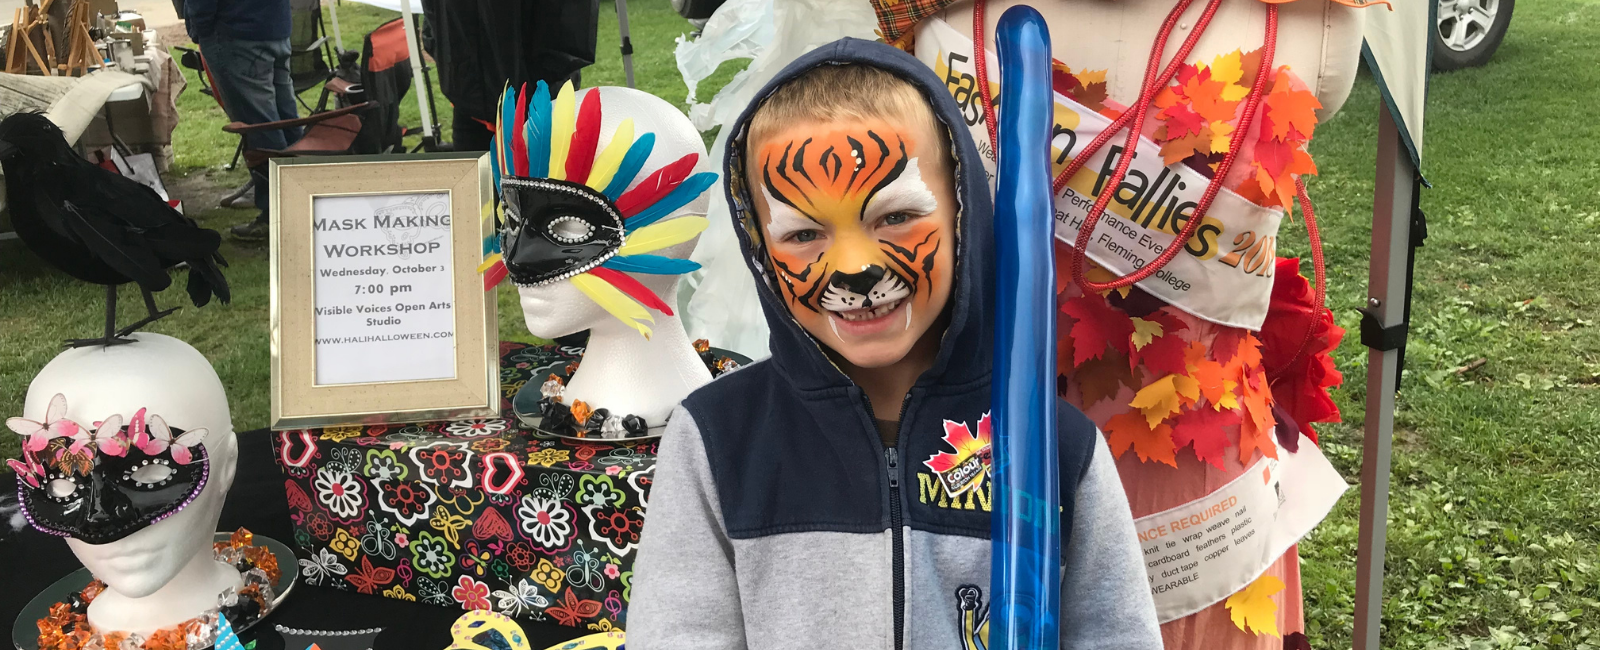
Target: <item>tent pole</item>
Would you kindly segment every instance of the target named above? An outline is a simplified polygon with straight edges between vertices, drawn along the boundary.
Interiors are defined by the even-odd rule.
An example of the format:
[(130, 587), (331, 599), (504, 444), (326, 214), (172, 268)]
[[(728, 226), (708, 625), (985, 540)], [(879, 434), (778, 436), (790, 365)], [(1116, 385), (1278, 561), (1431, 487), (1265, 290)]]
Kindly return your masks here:
[(1386, 108), (1381, 106), (1377, 149), (1368, 298), (1365, 310), (1380, 328), (1363, 328), (1363, 343), (1370, 347), (1367, 374), (1367, 391), (1361, 478), (1361, 501), (1353, 643), (1354, 650), (1379, 650), (1392, 443), (1400, 354), (1395, 337), (1403, 344), (1408, 277), (1407, 270), (1417, 173), (1400, 141), (1396, 123)]
[(621, 50), (625, 74), (625, 79), (627, 87), (631, 88), (635, 87), (632, 57), (633, 49), (630, 38), (627, 4), (627, 0), (615, 0), (614, 4), (619, 23)]
[(342, 55), (345, 51), (342, 45), (342, 39), (338, 14), (338, 2), (336, 1), (328, 5), (331, 19), (334, 44), (335, 49), (338, 54)]
[(403, 23), (410, 59), (412, 63), (413, 88), (416, 94), (422, 124), (424, 150), (434, 143), (436, 135), (433, 126), (434, 122), (427, 100), (428, 87), (423, 70), (424, 62), (421, 56), (414, 15), (412, 8), (412, 0), (400, 0)]

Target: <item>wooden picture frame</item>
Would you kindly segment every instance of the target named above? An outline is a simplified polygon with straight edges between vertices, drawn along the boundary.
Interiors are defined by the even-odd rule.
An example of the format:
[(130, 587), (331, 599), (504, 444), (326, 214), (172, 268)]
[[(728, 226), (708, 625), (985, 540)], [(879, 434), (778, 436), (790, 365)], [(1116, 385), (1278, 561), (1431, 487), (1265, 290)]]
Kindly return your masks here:
[(484, 239), (493, 233), (493, 223), (482, 218), (493, 209), (492, 173), (486, 153), (273, 159), (268, 173), (273, 194), (270, 213), (271, 427), (276, 430), (345, 425), (413, 422), (498, 416), (500, 404), (496, 294), (484, 290), (479, 267)]

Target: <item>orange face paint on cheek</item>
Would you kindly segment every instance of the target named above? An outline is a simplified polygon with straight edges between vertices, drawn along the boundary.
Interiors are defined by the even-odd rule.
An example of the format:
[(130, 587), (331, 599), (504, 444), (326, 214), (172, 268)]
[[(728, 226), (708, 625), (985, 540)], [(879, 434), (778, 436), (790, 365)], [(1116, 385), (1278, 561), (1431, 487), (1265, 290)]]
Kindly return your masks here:
[(943, 273), (938, 255), (944, 244), (944, 235), (940, 222), (930, 218), (924, 218), (902, 230), (879, 240), (885, 254), (893, 265), (893, 270), (908, 279), (914, 288), (915, 294), (923, 303), (933, 298), (935, 278)]

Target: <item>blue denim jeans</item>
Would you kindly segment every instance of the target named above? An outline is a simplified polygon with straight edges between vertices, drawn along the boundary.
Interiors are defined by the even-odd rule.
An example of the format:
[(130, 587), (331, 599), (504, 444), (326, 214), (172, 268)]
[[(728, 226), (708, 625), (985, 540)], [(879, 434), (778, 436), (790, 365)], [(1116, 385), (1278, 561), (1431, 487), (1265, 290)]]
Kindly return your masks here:
[[(265, 41), (243, 40), (216, 35), (201, 40), (200, 47), (206, 63), (215, 79), (216, 86), (230, 119), (248, 124), (256, 124), (298, 118), (296, 99), (289, 66), (291, 48), (288, 40)], [(251, 149), (284, 149), (300, 137), (301, 129), (294, 128), (259, 132), (246, 135), (246, 148)], [(270, 195), (265, 164), (250, 171), (255, 188), (255, 204), (261, 211), (260, 219), (265, 219), (269, 205)]]

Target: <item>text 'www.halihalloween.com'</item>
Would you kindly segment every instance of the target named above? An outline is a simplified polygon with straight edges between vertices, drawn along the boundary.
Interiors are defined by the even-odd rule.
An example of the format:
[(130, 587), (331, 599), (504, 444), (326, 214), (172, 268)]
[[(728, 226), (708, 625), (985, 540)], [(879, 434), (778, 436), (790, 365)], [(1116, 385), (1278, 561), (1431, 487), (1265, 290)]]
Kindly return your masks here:
[(378, 342), (447, 338), (453, 338), (453, 332), (447, 331), (440, 332), (373, 335), (353, 336), (330, 338), (316, 338), (316, 345), (329, 345), (355, 343)]

